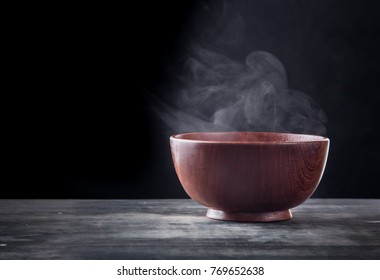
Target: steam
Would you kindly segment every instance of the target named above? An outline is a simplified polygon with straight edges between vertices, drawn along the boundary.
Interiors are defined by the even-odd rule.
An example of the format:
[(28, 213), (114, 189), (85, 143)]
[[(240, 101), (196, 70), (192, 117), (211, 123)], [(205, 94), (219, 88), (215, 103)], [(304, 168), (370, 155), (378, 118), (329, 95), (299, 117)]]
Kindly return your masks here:
[[(191, 56), (186, 62), (181, 88), (176, 92), (174, 102), (170, 105), (156, 99), (156, 109), (163, 120), (175, 133), (209, 131), (270, 131), (300, 133), (322, 135), (326, 133), (325, 123), (327, 119), (324, 113), (315, 102), (307, 95), (299, 91), (288, 89), (287, 74), (284, 66), (274, 55), (264, 51), (254, 51), (248, 54), (244, 62), (239, 62), (209, 47), (198, 44), (192, 47)], [(228, 28), (228, 38), (232, 38), (230, 28)], [(241, 17), (237, 22), (241, 25)]]

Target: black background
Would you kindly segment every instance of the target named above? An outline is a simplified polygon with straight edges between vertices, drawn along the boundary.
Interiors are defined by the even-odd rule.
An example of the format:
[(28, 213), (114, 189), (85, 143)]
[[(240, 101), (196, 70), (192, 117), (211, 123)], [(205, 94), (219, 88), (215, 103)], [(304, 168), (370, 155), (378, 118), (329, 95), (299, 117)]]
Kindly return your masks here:
[[(222, 5), (220, 1), (140, 1), (126, 6), (89, 6), (33, 7), (33, 11), (26, 8), (14, 11), (16, 16), (8, 25), (9, 36), (5, 41), (9, 51), (5, 54), (11, 61), (8, 71), (10, 87), (4, 87), (3, 107), (8, 112), (3, 119), (3, 139), (7, 140), (3, 148), (3, 178), (1, 198), (177, 198), (186, 196), (177, 179), (172, 165), (168, 138), (169, 130), (152, 111), (148, 100), (144, 97), (147, 92), (161, 98), (168, 98), (166, 88), (170, 87), (185, 57), (190, 40), (201, 40), (203, 24), (213, 24), (207, 16)], [(325, 111), (328, 117), (327, 134), (331, 141), (329, 157), (323, 180), (313, 197), (380, 198), (380, 190), (378, 186), (379, 160), (377, 113), (379, 97), (380, 32), (379, 7), (376, 1), (290, 1), (270, 0), (266, 1), (228, 1), (245, 20), (244, 39), (228, 51), (236, 59), (243, 59), (251, 50), (265, 50), (276, 55), (286, 67), (291, 88), (303, 91), (313, 97)]]

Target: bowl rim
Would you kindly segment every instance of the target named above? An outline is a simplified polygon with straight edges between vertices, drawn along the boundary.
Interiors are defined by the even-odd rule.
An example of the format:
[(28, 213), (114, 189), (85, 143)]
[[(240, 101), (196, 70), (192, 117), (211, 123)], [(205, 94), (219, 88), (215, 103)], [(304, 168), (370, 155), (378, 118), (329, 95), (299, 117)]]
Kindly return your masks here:
[[(183, 142), (189, 142), (211, 144), (227, 144), (238, 145), (242, 144), (247, 145), (290, 145), (300, 144), (325, 142), (329, 143), (330, 139), (326, 137), (317, 135), (307, 134), (289, 133), (277, 132), (273, 132), (257, 131), (259, 132), (251, 131), (231, 131), (227, 132), (219, 131), (217, 132), (197, 132), (181, 133), (170, 136), (170, 140), (178, 141)], [(259, 134), (264, 134), (291, 135), (311, 137), (313, 139), (307, 140), (308, 139), (297, 141), (238, 141), (216, 140), (208, 140), (190, 139), (178, 138), (178, 136), (183, 136), (195, 134), (221, 134), (226, 134), (240, 133)]]

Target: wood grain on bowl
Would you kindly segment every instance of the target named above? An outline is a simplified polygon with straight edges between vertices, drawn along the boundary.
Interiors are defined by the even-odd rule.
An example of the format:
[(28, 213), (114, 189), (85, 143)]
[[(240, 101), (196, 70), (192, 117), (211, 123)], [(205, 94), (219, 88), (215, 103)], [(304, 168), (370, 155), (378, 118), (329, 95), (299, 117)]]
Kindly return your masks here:
[(190, 197), (209, 208), (209, 213), (225, 213), (218, 215), (208, 214), (211, 218), (219, 218), (225, 220), (267, 221), (282, 220), (292, 218), (289, 209), (299, 205), (311, 196), (320, 182), (326, 163), (329, 145), (329, 139), (318, 136), (278, 133), (250, 132), (225, 132), (223, 133), (193, 133), (176, 135), (171, 137), (171, 147), (174, 166), (181, 184)]

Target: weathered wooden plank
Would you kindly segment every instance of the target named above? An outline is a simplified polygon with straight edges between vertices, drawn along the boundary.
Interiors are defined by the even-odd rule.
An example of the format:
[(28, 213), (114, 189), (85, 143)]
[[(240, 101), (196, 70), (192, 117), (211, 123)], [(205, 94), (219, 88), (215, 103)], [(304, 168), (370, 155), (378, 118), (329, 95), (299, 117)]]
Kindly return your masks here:
[(380, 259), (380, 200), (312, 199), (293, 210), (294, 218), (288, 221), (268, 223), (240, 223), (211, 220), (205, 217), (206, 208), (190, 200), (0, 200), (0, 259)]

